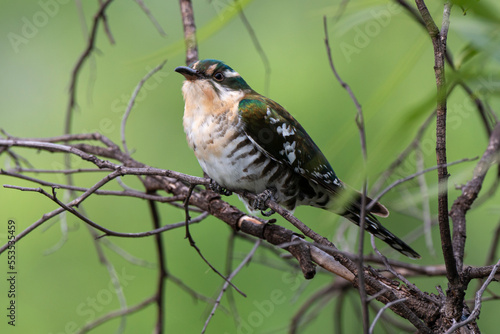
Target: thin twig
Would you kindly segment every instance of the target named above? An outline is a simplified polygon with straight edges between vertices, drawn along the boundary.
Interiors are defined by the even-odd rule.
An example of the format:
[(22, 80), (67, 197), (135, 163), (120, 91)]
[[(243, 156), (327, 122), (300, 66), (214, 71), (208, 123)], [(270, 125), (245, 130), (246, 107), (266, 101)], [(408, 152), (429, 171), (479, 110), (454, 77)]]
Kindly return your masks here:
[(133, 168), (115, 164), (109, 161), (99, 159), (95, 156), (87, 153), (73, 146), (69, 145), (56, 144), (48, 142), (29, 141), (21, 140), (8, 140), (0, 139), (0, 146), (13, 146), (34, 148), (39, 149), (43, 149), (50, 152), (59, 152), (70, 153), (78, 156), (84, 160), (94, 163), (98, 168), (108, 168), (116, 171), (120, 169), (120, 175), (155, 175), (171, 177), (193, 184), (205, 185), (210, 183), (209, 179), (198, 177), (196, 177), (173, 171), (154, 168), (150, 167), (144, 168)]
[[(162, 196), (155, 194), (150, 194), (141, 192), (137, 190), (127, 190), (123, 191), (109, 190), (97, 190), (93, 193), (97, 195), (118, 196), (133, 197), (142, 199), (158, 201), (159, 202), (166, 203), (178, 201), (182, 201), (186, 198), (184, 195), (166, 196)], [(5, 175), (18, 178), (29, 181), (37, 183), (41, 185), (61, 189), (66, 189), (74, 191), (84, 192), (88, 191), (89, 188), (73, 186), (50, 182), (26, 176), (21, 174), (10, 172), (11, 171), (0, 170), (0, 175)], [(104, 168), (102, 169), (93, 169), (89, 171), (98, 171), (109, 172), (114, 170)], [(31, 170), (29, 171), (37, 173), (39, 170)]]
[(83, 334), (88, 332), (102, 324), (117, 317), (126, 315), (131, 314), (142, 309), (155, 301), (156, 295), (148, 298), (134, 306), (129, 307), (125, 309), (122, 309), (110, 312), (103, 316), (97, 319), (92, 322), (85, 325), (76, 333), (79, 334)]
[(240, 18), (244, 25), (251, 38), (253, 44), (256, 50), (259, 55), (264, 66), (265, 73), (264, 86), (264, 95), (268, 96), (269, 92), (270, 83), (271, 69), (270, 63), (264, 49), (261, 45), (253, 28), (249, 21), (245, 15), (243, 9), (240, 4), (238, 0), (233, 0), (238, 8)]
[[(89, 225), (107, 234), (113, 234), (114, 232), (97, 224), (83, 215), (72, 207), (79, 205), (81, 201), (77, 202), (73, 201), (68, 205), (60, 201), (57, 197), (55, 192), (55, 188), (52, 188), (53, 195), (51, 195), (41, 188), (33, 188), (23, 187), (8, 185), (4, 185), (5, 188), (15, 189), (23, 191), (29, 191), (41, 193), (52, 200), (65, 210), (73, 214), (85, 222)], [(76, 200), (80, 199), (83, 195), (76, 199)]]
[(367, 206), (368, 211), (388, 192), (395, 187), (405, 182), (413, 179), (419, 176), (434, 170), (444, 167), (450, 166), (464, 162), (473, 161), (478, 159), (478, 156), (473, 158), (466, 158), (451, 162), (444, 165), (439, 165), (428, 168), (412, 174), (400, 179), (395, 181), (387, 187), (374, 197), (371, 202)]
[[(154, 237), (158, 262), (157, 266), (158, 266), (157, 286), (155, 295), (156, 309), (156, 323), (154, 331), (155, 334), (163, 334), (165, 323), (165, 290), (166, 280), (168, 277), (168, 273), (166, 261), (166, 251), (161, 234), (156, 234)], [(159, 229), (161, 225), (159, 213), (156, 202), (149, 200), (148, 205), (150, 210), (153, 228), (155, 229)]]
[(457, 264), (458, 270), (462, 271), (464, 254), (466, 234), (466, 221), (465, 217), (466, 213), (470, 208), (476, 199), (482, 187), (485, 176), (489, 169), (494, 163), (498, 163), (500, 154), (500, 124), (499, 122), (493, 130), (488, 146), (474, 170), (473, 177), (462, 189), (462, 194), (456, 199), (451, 208), (450, 213), (454, 228), (453, 233), (454, 254)]
[(375, 317), (369, 329), (369, 333), (371, 334), (374, 333), (374, 328), (378, 320), (382, 315), (382, 314), (385, 310), (398, 303), (399, 303), (403, 302), (407, 300), (407, 298), (402, 298), (388, 303), (381, 308)]
[[(66, 205), (50, 195), (40, 188), (33, 190), (32, 188), (28, 191), (36, 191), (41, 193), (45, 195), (58, 203), (61, 207), (57, 209), (43, 215), (43, 217), (38, 220), (30, 226), (21, 232), (17, 235), (15, 240), (17, 242), (36, 228), (51, 218), (63, 212), (68, 208), (79, 205), (87, 198), (98, 189), (103, 186), (114, 178), (120, 174), (115, 171), (99, 181), (81, 195)], [(0, 247), (0, 254), (7, 249), (9, 244), (8, 243)]]
[[(429, 200), (429, 192), (426, 179), (423, 173), (417, 177), (418, 182), (422, 200), (422, 206), (423, 228), (426, 243), (429, 253), (433, 256), (435, 256), (435, 253), (431, 230), (432, 225), (432, 221), (430, 205)], [(417, 172), (422, 172), (424, 169), (424, 159), (422, 151), (420, 145), (415, 151)]]
[(72, 71), (69, 89), (69, 94), (70, 96), (66, 112), (64, 131), (65, 135), (71, 133), (71, 129), (72, 117), (73, 109), (76, 104), (76, 94), (77, 78), (80, 71), (83, 65), (94, 49), (96, 40), (99, 23), (103, 18), (106, 10), (113, 0), (107, 0), (101, 4), (93, 19), (93, 24), (90, 35), (87, 42), (87, 46), (80, 56)]
[(113, 171), (110, 169), (106, 169), (88, 168), (66, 169), (55, 170), (47, 169), (25, 168), (17, 168), (16, 167), (15, 172), (20, 173), (28, 173), (45, 174), (43, 173), (52, 174), (74, 174), (92, 172), (106, 172)]
[[(181, 222), (168, 224), (155, 229), (150, 231), (134, 233), (128, 233), (112, 231), (111, 232), (107, 232), (103, 235), (99, 236), (99, 238), (109, 236), (129, 238), (135, 238), (146, 237), (162, 233), (163, 232), (178, 228), (185, 227), (186, 223), (185, 220)], [(189, 225), (201, 222), (203, 220), (209, 215), (205, 212), (195, 218), (189, 220)]]
[[(392, 325), (400, 331), (394, 331), (392, 332), (401, 333), (411, 333), (415, 332), (415, 328), (404, 323), (395, 318), (391, 315), (386, 314), (388, 313), (383, 312), (380, 317), (379, 321), (380, 321), (381, 326), (386, 327), (388, 327), (388, 325)], [(377, 313), (380, 312), (381, 307), (379, 307), (375, 304), (374, 303), (370, 303), (369, 305), (373, 311)], [(388, 333), (392, 333), (388, 329), (384, 328), (387, 334)]]
[[(156, 264), (152, 262), (137, 257), (131, 254), (108, 239), (102, 238), (99, 242), (118, 255), (126, 261), (134, 265), (152, 269), (155, 268)], [(94, 237), (97, 238), (98, 236)]]
[[(215, 300), (212, 298), (203, 295), (195, 291), (195, 290), (184, 283), (183, 280), (173, 275), (169, 272), (167, 278), (182, 289), (183, 290), (190, 295), (191, 295), (194, 300), (201, 300), (205, 302), (210, 304), (214, 304)], [(225, 309), (222, 310), (226, 311)]]
[(500, 241), (500, 221), (499, 221), (495, 230), (495, 231), (487, 257), (485, 263), (485, 265), (492, 263), (492, 262), (496, 256)]
[[(115, 41), (110, 29), (109, 24), (107, 19), (107, 15), (104, 13), (102, 17), (103, 24), (106, 35), (107, 36), (109, 41), (111, 45), (115, 44)], [(101, 5), (103, 4), (103, 0), (99, 0), (99, 4)]]
[(141, 8), (146, 15), (153, 24), (161, 36), (165, 37), (166, 35), (165, 31), (163, 29), (154, 16), (146, 5), (143, 0), (135, 0), (135, 1)]
[[(66, 134), (58, 136), (50, 137), (36, 138), (24, 138), (16, 137), (11, 135), (7, 135), (7, 139), (14, 140), (28, 141), (45, 142), (55, 143), (60, 142), (67, 143), (72, 141), (76, 141), (93, 140), (99, 141), (109, 148), (117, 148), (118, 146), (107, 137), (99, 133), (95, 132), (95, 133), (70, 134)], [(4, 133), (6, 133), (2, 130), (0, 130)]]
[(237, 268), (228, 276), (226, 281), (223, 286), (207, 319), (201, 332), (203, 334), (206, 330), (210, 321), (215, 314), (215, 312), (219, 305), (221, 300), (224, 293), (227, 289), (230, 284), (230, 282), (246, 264), (248, 264), (254, 255), (261, 242), (261, 239), (257, 239), (253, 247)]
[(361, 106), (355, 95), (349, 85), (342, 80), (334, 65), (329, 42), (327, 22), (326, 15), (323, 19), (325, 39), (324, 40), (327, 52), (330, 67), (340, 85), (347, 91), (357, 110), (356, 119), (356, 123), (359, 131), (364, 167), (363, 171), (365, 176), (363, 181), (361, 203), (361, 208), (359, 216), (358, 252), (359, 257), (358, 268), (359, 291), (360, 293), (362, 309), (363, 330), (365, 334), (368, 330), (369, 322), (369, 317), (366, 291), (364, 279), (363, 251), (364, 245), (365, 226), (367, 194), (367, 180), (366, 176), (367, 156), (366, 136), (364, 122), (364, 118)]
[(296, 311), (290, 323), (289, 333), (294, 334), (298, 332), (300, 325), (303, 325), (306, 321), (303, 320), (308, 310), (308, 309), (312, 308), (314, 304), (319, 303), (323, 299), (330, 299), (333, 293), (337, 292), (337, 286), (341, 285), (335, 282), (340, 281), (338, 280), (333, 283), (319, 289), (314, 293), (304, 302), (302, 304), (298, 311)]
[(372, 193), (375, 193), (379, 192), (383, 185), (400, 165), (401, 165), (413, 150), (418, 146), (420, 141), (435, 115), (435, 111), (429, 115), (419, 128), (413, 140), (398, 156), (389, 166), (373, 185), (371, 189)]
[(191, 196), (194, 189), (196, 185), (192, 184), (194, 185), (190, 185), (184, 204), (185, 212), (185, 223), (186, 233), (185, 238), (189, 240), (190, 245), (194, 248), (202, 259), (216, 274), (222, 278), (238, 292), (243, 296), (246, 297), (246, 294), (244, 293), (231, 282), (210, 263), (204, 256), (199, 248), (196, 244), (189, 230), (189, 227), (191, 219), (188, 207)]
[[(230, 275), (232, 271), (232, 265), (235, 254), (235, 243), (238, 236), (243, 236), (248, 237), (243, 234), (237, 234), (235, 230), (231, 232), (228, 237), (228, 242), (226, 254), (225, 273), (226, 277)], [(236, 327), (240, 325), (241, 321), (241, 318), (238, 312), (234, 295), (233, 290), (227, 290), (226, 296), (234, 323)], [(263, 246), (264, 245), (266, 249), (271, 249), (270, 245), (264, 242)], [(251, 240), (253, 243), (255, 240), (253, 237)], [(274, 246), (272, 249), (275, 250)], [(244, 240), (249, 240), (249, 238)]]
[(128, 119), (130, 113), (135, 102), (137, 96), (145, 82), (157, 72), (161, 70), (165, 64), (166, 64), (167, 60), (166, 59), (146, 74), (137, 85), (133, 92), (128, 104), (125, 112), (122, 119), (121, 126), (121, 139), (124, 150), (126, 154), (131, 155), (126, 144), (125, 129), (126, 123)]

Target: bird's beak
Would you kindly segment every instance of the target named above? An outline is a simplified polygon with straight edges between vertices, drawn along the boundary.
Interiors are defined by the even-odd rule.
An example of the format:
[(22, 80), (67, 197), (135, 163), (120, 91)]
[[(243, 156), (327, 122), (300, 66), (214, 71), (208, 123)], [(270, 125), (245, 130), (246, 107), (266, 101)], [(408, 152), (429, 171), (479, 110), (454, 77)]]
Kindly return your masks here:
[(183, 75), (186, 79), (187, 80), (193, 81), (198, 79), (202, 77), (201, 76), (199, 72), (189, 67), (184, 66), (180, 66), (176, 68), (175, 67), (175, 71)]

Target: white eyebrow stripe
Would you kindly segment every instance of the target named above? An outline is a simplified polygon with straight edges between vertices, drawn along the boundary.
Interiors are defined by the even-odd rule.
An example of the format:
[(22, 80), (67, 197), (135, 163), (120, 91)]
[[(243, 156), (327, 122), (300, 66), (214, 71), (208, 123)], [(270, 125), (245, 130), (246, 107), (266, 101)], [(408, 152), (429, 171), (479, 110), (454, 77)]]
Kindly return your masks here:
[(214, 64), (210, 66), (209, 67), (206, 71), (207, 76), (208, 75), (212, 75), (214, 72), (217, 66), (217, 64)]
[(224, 76), (227, 77), (240, 77), (240, 74), (238, 72), (234, 72), (229, 70), (225, 70), (227, 71), (224, 71)]

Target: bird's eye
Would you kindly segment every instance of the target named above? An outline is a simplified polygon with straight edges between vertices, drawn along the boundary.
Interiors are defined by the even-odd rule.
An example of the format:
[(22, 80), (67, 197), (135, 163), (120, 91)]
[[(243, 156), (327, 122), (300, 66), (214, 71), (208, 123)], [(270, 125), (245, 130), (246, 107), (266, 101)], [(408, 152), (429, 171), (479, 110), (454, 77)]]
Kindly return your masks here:
[(220, 72), (218, 72), (214, 74), (214, 78), (215, 80), (220, 82), (224, 80), (224, 75)]

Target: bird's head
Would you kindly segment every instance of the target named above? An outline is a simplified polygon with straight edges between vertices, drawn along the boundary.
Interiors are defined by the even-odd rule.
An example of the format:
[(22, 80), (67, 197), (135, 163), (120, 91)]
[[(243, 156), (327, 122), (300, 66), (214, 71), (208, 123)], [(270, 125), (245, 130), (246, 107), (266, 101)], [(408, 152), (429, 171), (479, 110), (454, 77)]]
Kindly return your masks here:
[(185, 99), (202, 98), (200, 94), (211, 100), (217, 99), (224, 100), (238, 96), (242, 97), (247, 93), (253, 92), (251, 88), (239, 74), (230, 67), (221, 61), (212, 59), (206, 59), (195, 62), (189, 66), (181, 66), (176, 68), (175, 71), (183, 75), (186, 79), (183, 87), (183, 91)]

